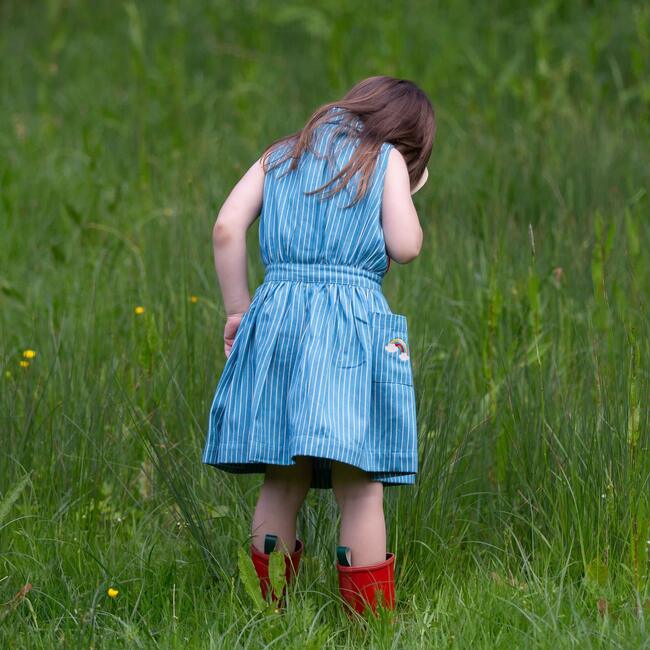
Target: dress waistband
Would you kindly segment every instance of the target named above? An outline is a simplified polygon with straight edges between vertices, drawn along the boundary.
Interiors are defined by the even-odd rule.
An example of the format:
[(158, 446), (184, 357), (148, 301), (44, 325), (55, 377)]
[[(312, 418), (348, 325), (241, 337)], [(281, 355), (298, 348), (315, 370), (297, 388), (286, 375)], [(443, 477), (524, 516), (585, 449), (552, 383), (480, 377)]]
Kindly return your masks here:
[(370, 288), (381, 288), (382, 274), (353, 266), (321, 263), (274, 262), (267, 265), (265, 271), (264, 281), (287, 281), (342, 284), (353, 285)]

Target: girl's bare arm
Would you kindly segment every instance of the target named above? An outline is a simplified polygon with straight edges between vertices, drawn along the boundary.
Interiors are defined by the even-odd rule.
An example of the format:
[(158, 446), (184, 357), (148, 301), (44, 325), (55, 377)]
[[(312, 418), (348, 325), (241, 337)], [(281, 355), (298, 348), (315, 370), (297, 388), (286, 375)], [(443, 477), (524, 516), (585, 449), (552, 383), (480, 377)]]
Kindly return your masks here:
[(423, 234), (415, 207), (412, 200), (412, 195), (426, 182), (427, 174), (423, 175), (416, 187), (411, 190), (410, 180), (406, 163), (402, 154), (394, 147), (390, 152), (385, 176), (382, 200), (382, 225), (387, 251), (391, 258), (399, 263), (405, 263), (409, 262), (418, 256), (422, 247)]
[(264, 181), (264, 171), (259, 158), (234, 187), (220, 209), (212, 231), (212, 235), (215, 266), (227, 316), (242, 314), (249, 308), (250, 300), (247, 273), (246, 233), (261, 211)]

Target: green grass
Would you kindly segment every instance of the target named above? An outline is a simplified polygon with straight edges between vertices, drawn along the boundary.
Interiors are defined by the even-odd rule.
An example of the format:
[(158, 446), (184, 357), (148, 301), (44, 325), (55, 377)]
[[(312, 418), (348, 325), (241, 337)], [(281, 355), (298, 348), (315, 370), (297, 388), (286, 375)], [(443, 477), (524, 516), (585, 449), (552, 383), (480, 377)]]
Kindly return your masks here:
[[(420, 3), (96, 2), (1, 3), (0, 7), (0, 233), (0, 646), (10, 648), (143, 647), (650, 648), (650, 540), (649, 327), (650, 10), (645, 2), (577, 1)], [(245, 548), (261, 476), (231, 476), (200, 464), (209, 407), (223, 364), (223, 311), (212, 259), (211, 228), (222, 199), (270, 141), (301, 126), (317, 104), (332, 100), (365, 75), (383, 73), (411, 78), (429, 92), (437, 112), (438, 130), (427, 186), (415, 197), (425, 235), (423, 254), (410, 265), (392, 265), (383, 287), (392, 309), (408, 316), (418, 405), (420, 470), (416, 487), (385, 490), (389, 548), (396, 553), (398, 624), (349, 622), (339, 604), (334, 563), (338, 514), (330, 492), (311, 491), (298, 522), (307, 550), (284, 616), (256, 610), (238, 573), (238, 548)], [(248, 233), (251, 294), (263, 277), (255, 224)], [(37, 351), (28, 368), (18, 365), (26, 348)]]

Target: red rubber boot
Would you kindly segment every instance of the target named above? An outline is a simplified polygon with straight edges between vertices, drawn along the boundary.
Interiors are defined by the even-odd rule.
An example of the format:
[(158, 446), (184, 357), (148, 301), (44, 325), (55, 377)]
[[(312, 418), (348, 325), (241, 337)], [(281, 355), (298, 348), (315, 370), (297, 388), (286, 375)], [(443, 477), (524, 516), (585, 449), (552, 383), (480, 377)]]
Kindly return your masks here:
[[(277, 604), (278, 600), (272, 592), (268, 572), (270, 554), (275, 548), (277, 541), (277, 536), (268, 533), (265, 537), (265, 553), (260, 552), (251, 542), (250, 550), (253, 562), (260, 580), (260, 584), (262, 597), (266, 599), (267, 592), (271, 591), (272, 601)], [(296, 539), (295, 551), (290, 555), (285, 554), (285, 575), (286, 583), (289, 584), (298, 574), (300, 560), (304, 547), (302, 540)], [(281, 595), (280, 600), (284, 597), (286, 590), (286, 586)]]
[[(395, 606), (394, 567), (395, 557), (393, 553), (386, 553), (386, 560), (377, 564), (366, 566), (351, 566), (350, 547), (340, 546), (337, 549), (337, 560), (336, 565), (338, 572), (340, 594), (352, 609), (359, 613), (364, 613), (366, 607), (370, 607), (372, 611), (376, 616), (379, 603), (378, 593), (382, 598), (381, 607), (392, 610)], [(346, 608), (346, 612), (351, 616), (351, 612)]]

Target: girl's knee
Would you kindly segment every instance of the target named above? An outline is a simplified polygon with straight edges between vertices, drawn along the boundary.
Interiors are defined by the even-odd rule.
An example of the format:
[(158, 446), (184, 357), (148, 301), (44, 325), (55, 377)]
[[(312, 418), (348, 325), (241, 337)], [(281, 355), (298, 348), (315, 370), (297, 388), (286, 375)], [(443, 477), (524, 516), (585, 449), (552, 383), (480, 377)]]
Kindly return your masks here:
[(359, 508), (367, 510), (383, 508), (383, 487), (381, 483), (372, 481), (365, 485), (347, 485), (334, 488), (335, 497), (338, 505), (341, 510), (348, 508)]
[(311, 459), (308, 457), (308, 463), (302, 461), (294, 466), (287, 466), (267, 465), (265, 480), (264, 484), (267, 491), (273, 494), (275, 498), (287, 504), (293, 504), (299, 507), (304, 500), (310, 488), (312, 479), (311, 472)]
[(383, 483), (376, 481), (372, 481), (367, 472), (353, 466), (333, 461), (332, 466), (332, 487), (337, 503), (341, 509), (350, 504), (362, 504), (366, 506), (383, 506)]

